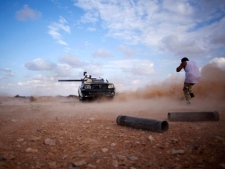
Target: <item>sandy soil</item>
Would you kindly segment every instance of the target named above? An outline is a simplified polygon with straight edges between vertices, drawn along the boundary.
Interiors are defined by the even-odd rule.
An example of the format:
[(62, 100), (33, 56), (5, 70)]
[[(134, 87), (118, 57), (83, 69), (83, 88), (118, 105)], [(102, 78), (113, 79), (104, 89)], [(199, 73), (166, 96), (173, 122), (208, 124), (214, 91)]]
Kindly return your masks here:
[[(111, 101), (98, 100), (93, 102), (79, 102), (77, 98), (57, 97), (40, 97), (32, 99), (26, 98), (0, 97), (0, 168), (7, 169), (7, 168), (30, 169), (48, 168), (77, 169), (88, 168), (107, 169), (116, 168), (125, 169), (154, 168), (165, 169), (169, 168), (173, 169), (190, 168), (225, 168), (225, 109), (224, 100), (208, 100), (195, 98), (191, 106), (187, 106), (184, 100), (175, 98), (159, 97), (152, 98), (140, 97), (134, 97), (131, 99), (122, 94)], [(119, 115), (123, 115), (167, 121), (169, 125), (169, 129), (162, 133), (131, 128), (117, 125), (116, 119)], [(201, 112), (204, 111), (217, 111), (220, 117), (219, 121), (189, 122), (172, 122), (167, 119), (168, 112)]]

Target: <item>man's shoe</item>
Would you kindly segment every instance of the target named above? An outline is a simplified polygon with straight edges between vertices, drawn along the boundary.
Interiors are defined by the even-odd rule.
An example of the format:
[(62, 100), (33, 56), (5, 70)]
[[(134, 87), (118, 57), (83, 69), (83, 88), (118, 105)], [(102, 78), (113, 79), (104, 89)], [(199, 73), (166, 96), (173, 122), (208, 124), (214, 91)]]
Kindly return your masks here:
[(190, 93), (191, 98), (195, 97), (194, 93)]

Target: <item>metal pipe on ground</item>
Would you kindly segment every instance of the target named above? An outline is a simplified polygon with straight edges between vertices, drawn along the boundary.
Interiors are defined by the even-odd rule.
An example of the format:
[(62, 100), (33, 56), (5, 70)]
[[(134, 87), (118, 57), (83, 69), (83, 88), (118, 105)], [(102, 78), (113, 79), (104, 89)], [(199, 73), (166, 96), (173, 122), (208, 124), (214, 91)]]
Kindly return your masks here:
[(167, 130), (168, 130), (169, 126), (167, 121), (162, 121), (151, 119), (141, 118), (126, 116), (124, 116), (121, 115), (117, 117), (116, 121), (118, 125), (130, 127), (137, 129), (147, 130), (155, 132), (163, 132)]
[(219, 119), (219, 115), (217, 111), (213, 111), (215, 112), (169, 112), (168, 115), (168, 120), (171, 121), (184, 121), (188, 122), (195, 121), (218, 121)]

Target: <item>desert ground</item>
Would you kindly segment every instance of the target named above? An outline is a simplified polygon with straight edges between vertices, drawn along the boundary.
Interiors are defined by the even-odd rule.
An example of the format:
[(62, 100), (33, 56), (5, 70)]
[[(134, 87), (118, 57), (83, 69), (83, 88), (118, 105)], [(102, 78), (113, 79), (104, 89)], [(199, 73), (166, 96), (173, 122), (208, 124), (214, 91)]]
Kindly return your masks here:
[[(41, 96), (23, 97), (0, 97), (0, 169), (84, 169), (88, 168), (105, 169), (190, 169), (225, 169), (225, 103), (225, 72), (209, 65), (201, 70), (202, 76), (201, 81), (192, 88), (195, 94), (191, 105), (187, 105), (183, 96), (182, 85), (177, 79), (166, 81), (160, 84), (152, 84), (133, 91), (118, 93), (113, 100), (97, 100), (89, 102), (81, 102), (75, 97), (64, 97), (60, 96), (54, 97)], [(125, 126), (118, 125), (116, 120), (119, 115), (123, 115), (169, 122), (169, 130), (162, 132), (158, 132), (133, 128)], [(186, 122), (176, 121), (169, 121), (168, 116), (168, 112), (215, 112), (216, 110), (219, 114), (219, 121), (192, 121)]]
[[(114, 100), (97, 100), (89, 102), (81, 102), (75, 97), (0, 97), (0, 168), (5, 169), (32, 169), (47, 168), (52, 169), (56, 168), (69, 169), (95, 168), (100, 169), (110, 169), (118, 168), (125, 169), (154, 168), (158, 169), (205, 168), (225, 168), (225, 106), (224, 101), (202, 99), (193, 99), (192, 105), (186, 105), (184, 99), (161, 97), (148, 98), (135, 95), (127, 97), (125, 93), (117, 96)], [(169, 125), (169, 129), (162, 133), (117, 125), (116, 118), (120, 115), (122, 115), (167, 121)], [(219, 112), (219, 121), (185, 122), (172, 122), (168, 120), (168, 112), (203, 112), (206, 111)]]

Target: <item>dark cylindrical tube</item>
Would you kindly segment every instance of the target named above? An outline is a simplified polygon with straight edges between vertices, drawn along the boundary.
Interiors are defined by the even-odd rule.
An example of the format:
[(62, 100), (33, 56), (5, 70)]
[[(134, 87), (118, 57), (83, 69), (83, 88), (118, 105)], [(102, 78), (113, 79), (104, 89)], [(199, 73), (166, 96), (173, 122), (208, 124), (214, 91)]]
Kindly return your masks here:
[(168, 115), (168, 120), (171, 121), (218, 121), (219, 119), (219, 115), (217, 111), (213, 111), (215, 112), (169, 112)]
[(116, 121), (118, 125), (130, 127), (138, 129), (147, 130), (155, 132), (163, 132), (167, 130), (168, 130), (169, 126), (167, 121), (162, 121), (151, 119), (141, 118), (126, 116), (121, 116), (121, 115), (117, 117)]

